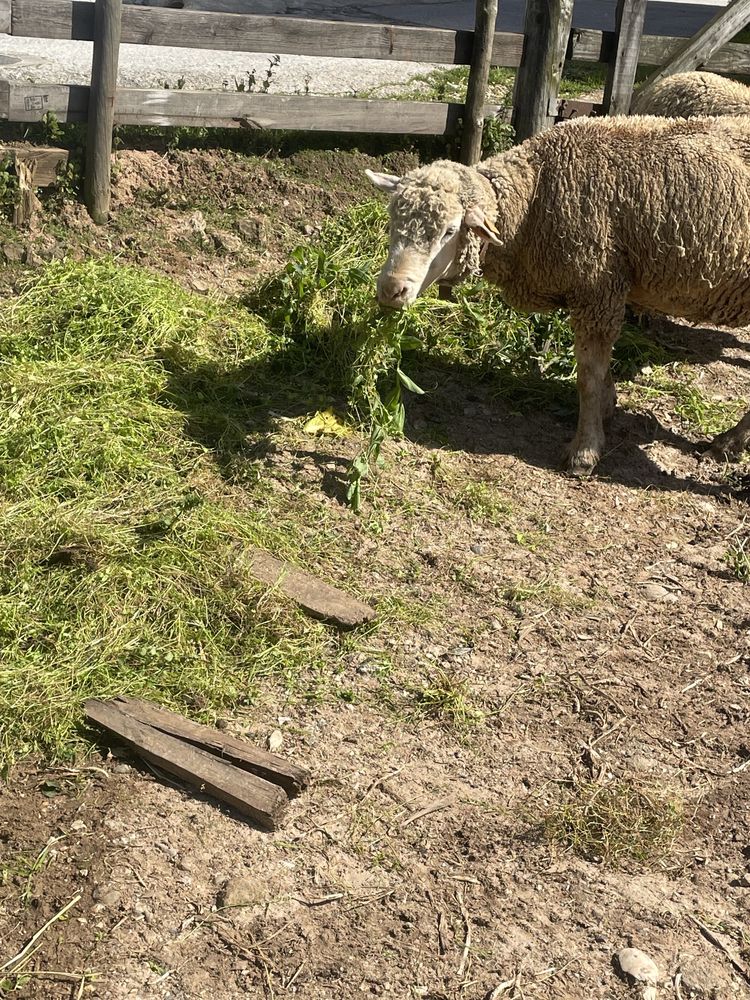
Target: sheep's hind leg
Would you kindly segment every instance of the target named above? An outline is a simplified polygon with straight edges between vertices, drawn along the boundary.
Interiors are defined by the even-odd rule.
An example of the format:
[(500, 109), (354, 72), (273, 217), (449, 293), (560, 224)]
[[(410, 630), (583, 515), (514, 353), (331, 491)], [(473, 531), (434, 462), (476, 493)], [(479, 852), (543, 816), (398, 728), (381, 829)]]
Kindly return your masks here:
[(705, 454), (719, 461), (723, 461), (728, 458), (738, 459), (742, 452), (750, 448), (750, 410), (739, 422), (736, 426), (716, 437)]
[(601, 314), (594, 317), (573, 311), (571, 317), (576, 339), (577, 378), (579, 398), (579, 416), (577, 432), (567, 451), (567, 466), (574, 475), (583, 476), (589, 475), (598, 463), (605, 443), (604, 423), (613, 415), (616, 402), (616, 395), (610, 367), (613, 346), (620, 333), (624, 311), (624, 296), (622, 303), (614, 303), (605, 322)]

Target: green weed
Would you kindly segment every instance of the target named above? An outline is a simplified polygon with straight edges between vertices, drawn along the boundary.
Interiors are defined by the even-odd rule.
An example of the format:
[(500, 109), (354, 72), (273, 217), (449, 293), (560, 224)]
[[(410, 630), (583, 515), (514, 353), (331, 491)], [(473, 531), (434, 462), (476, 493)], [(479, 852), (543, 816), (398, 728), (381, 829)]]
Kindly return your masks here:
[(734, 576), (744, 584), (750, 583), (750, 536), (746, 536), (739, 539), (732, 541), (725, 555), (725, 560)]
[(473, 481), (465, 484), (459, 491), (455, 501), (457, 506), (465, 511), (472, 520), (491, 525), (498, 525), (507, 523), (509, 516), (512, 512), (512, 507), (501, 495), (493, 484), (480, 481)]

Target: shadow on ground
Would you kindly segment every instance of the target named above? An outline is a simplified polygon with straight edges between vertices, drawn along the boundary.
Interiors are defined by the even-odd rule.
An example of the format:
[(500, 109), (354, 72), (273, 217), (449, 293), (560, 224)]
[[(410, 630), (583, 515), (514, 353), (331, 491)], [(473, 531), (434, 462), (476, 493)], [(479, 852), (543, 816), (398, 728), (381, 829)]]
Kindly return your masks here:
[[(426, 392), (424, 396), (408, 395), (406, 436), (426, 449), (444, 448), (481, 455), (511, 454), (529, 465), (549, 471), (560, 469), (565, 445), (574, 434), (577, 405), (574, 385), (536, 374), (516, 375), (502, 369), (493, 372), (415, 354), (410, 359), (410, 372)], [(280, 421), (297, 418), (329, 406), (344, 408), (344, 387), (331, 384), (331, 375), (309, 351), (292, 344), (267, 358), (237, 366), (201, 362), (186, 353), (174, 352), (161, 357), (169, 373), (168, 402), (186, 415), (186, 430), (199, 445), (211, 450), (222, 476), (237, 485), (258, 474), (258, 461), (267, 460), (277, 448), (274, 439)], [(718, 484), (697, 464), (706, 442), (698, 443), (661, 424), (653, 415), (630, 412), (618, 407), (608, 432), (608, 449), (598, 468), (597, 476), (632, 488), (692, 493), (747, 500), (749, 487), (744, 476), (728, 477)], [(657, 338), (665, 349), (688, 363), (701, 364), (722, 357), (724, 350), (749, 346), (730, 332), (671, 326), (666, 334)], [(297, 458), (311, 461), (320, 469), (322, 491), (343, 503), (348, 455), (332, 453), (326, 446), (300, 451)], [(695, 461), (695, 476), (666, 473), (644, 450), (660, 443)], [(726, 361), (748, 366), (746, 358), (728, 357)]]

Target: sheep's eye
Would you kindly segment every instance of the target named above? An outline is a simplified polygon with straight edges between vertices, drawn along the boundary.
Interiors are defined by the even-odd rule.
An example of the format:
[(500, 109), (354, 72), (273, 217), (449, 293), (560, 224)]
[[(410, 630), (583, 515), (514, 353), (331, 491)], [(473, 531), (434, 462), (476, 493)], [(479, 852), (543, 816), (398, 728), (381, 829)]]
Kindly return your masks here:
[(446, 231), (443, 237), (443, 240), (446, 240), (454, 236), (457, 231), (456, 227), (449, 227)]

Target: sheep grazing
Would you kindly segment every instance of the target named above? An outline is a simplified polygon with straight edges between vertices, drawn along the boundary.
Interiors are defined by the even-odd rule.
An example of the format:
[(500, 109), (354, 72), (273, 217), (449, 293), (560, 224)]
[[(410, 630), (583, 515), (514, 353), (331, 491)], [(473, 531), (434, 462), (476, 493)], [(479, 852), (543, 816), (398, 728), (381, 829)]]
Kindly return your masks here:
[(631, 115), (650, 115), (662, 117), (687, 118), (701, 116), (727, 116), (750, 115), (750, 87), (736, 81), (708, 72), (687, 72), (666, 77), (642, 93), (636, 93), (631, 106)]
[[(414, 170), (402, 177), (366, 172), (375, 186), (390, 192), (390, 252), (376, 284), (380, 304), (395, 309), (410, 305), (432, 282), (454, 283), (480, 271), (501, 289), (508, 305), (528, 313), (567, 308), (575, 336), (579, 399), (578, 428), (568, 452), (568, 467), (577, 475), (589, 474), (599, 461), (605, 443), (604, 424), (617, 402), (610, 369), (611, 350), (621, 331), (626, 304), (699, 323), (732, 326), (750, 324), (750, 119), (726, 117), (684, 120), (630, 117), (577, 120), (548, 130), (472, 168), (443, 160)], [(715, 439), (714, 454), (738, 454), (750, 439), (750, 413), (733, 429)]]

